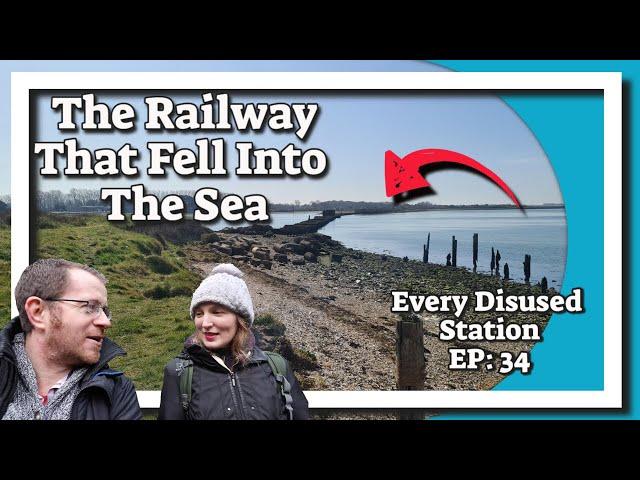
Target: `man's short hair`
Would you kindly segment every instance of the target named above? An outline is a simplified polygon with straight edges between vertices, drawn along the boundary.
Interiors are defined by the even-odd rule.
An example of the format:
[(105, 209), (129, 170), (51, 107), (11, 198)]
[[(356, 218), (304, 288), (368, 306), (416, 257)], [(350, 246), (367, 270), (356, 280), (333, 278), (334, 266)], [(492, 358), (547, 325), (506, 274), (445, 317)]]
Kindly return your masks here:
[(99, 272), (93, 268), (86, 265), (73, 262), (62, 259), (43, 259), (35, 262), (27, 267), (23, 272), (15, 288), (15, 298), (22, 329), (26, 333), (32, 330), (32, 326), (25, 309), (25, 304), (27, 299), (33, 295), (42, 299), (58, 297), (63, 294), (68, 285), (68, 271), (74, 269), (79, 269), (89, 272), (97, 278), (106, 286), (108, 280)]

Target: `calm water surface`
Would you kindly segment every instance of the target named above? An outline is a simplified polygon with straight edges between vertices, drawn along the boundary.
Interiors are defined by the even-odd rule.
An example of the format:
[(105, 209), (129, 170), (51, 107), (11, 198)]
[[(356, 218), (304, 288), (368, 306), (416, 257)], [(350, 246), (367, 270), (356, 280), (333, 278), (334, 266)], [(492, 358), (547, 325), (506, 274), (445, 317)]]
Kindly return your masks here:
[(499, 250), (501, 255), (500, 270), (502, 275), (504, 263), (509, 263), (510, 278), (524, 282), (523, 260), (525, 254), (531, 254), (531, 282), (537, 282), (545, 275), (550, 286), (560, 286), (563, 278), (566, 258), (566, 220), (564, 209), (538, 209), (528, 211), (524, 214), (517, 210), (448, 210), (372, 215), (347, 215), (336, 220), (319, 230), (348, 247), (376, 253), (385, 253), (400, 257), (407, 256), (412, 259), (422, 259), (423, 245), (427, 243), (427, 234), (431, 232), (429, 258), (430, 263), (446, 264), (446, 256), (451, 250), (452, 235), (457, 238), (457, 265), (473, 268), (472, 255), (473, 233), (479, 234), (478, 272), (490, 272), (491, 247)]

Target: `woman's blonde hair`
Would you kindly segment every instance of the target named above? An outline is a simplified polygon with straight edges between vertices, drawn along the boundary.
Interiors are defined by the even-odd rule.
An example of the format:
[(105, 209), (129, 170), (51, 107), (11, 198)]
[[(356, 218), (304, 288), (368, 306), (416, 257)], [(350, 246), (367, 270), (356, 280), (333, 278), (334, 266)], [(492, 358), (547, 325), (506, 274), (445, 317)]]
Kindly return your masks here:
[(250, 335), (250, 330), (245, 319), (242, 317), (236, 314), (237, 324), (238, 322), (238, 328), (234, 337), (231, 342), (230, 350), (234, 360), (234, 365), (239, 363), (244, 366), (248, 359), (250, 354), (248, 342)]

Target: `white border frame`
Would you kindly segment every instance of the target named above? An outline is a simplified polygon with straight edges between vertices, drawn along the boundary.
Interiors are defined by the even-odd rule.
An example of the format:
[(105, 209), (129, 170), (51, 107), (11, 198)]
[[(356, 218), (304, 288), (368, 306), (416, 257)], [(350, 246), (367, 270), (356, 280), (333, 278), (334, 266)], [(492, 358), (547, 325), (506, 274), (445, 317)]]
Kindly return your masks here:
[[(121, 90), (274, 90), (430, 90), (602, 90), (604, 94), (604, 194), (605, 209), (604, 232), (604, 390), (596, 391), (305, 391), (311, 408), (563, 408), (622, 408), (622, 235), (622, 73), (562, 72), (467, 72), (381, 73), (277, 72), (205, 73), (152, 72), (146, 73), (116, 72), (69, 73), (37, 72), (13, 72), (11, 79), (11, 133), (12, 177), (11, 292), (29, 260), (29, 90)], [(160, 400), (160, 391), (138, 391), (141, 408), (157, 408)], [(12, 316), (18, 315), (12, 304)]]

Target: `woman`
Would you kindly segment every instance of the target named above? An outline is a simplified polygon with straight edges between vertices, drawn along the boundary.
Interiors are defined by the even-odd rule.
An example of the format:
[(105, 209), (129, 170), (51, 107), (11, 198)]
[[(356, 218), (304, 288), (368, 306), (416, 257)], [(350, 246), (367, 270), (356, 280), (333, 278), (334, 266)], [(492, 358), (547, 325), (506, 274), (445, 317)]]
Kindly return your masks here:
[(254, 319), (253, 304), (246, 284), (242, 279), (242, 273), (232, 264), (221, 264), (213, 269), (210, 276), (204, 279), (193, 295), (190, 310), (196, 331), (185, 343), (182, 353), (165, 367), (158, 419), (204, 419), (308, 419), (308, 403), (286, 361), (281, 356), (260, 350), (255, 344), (255, 339), (250, 329)]

